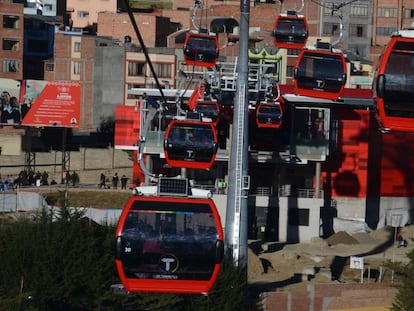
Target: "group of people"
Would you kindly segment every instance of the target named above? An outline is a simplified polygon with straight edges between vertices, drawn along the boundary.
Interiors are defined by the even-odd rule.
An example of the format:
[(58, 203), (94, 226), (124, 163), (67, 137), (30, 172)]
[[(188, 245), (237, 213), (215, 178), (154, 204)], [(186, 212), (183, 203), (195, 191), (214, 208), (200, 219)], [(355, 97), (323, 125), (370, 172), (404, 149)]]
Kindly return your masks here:
[(21, 122), (21, 115), (20, 106), (18, 100), (15, 96), (11, 96), (9, 92), (4, 90), (1, 94), (1, 108), (0, 110), (1, 114), (0, 118), (0, 122), (4, 124), (17, 124)]
[(16, 187), (15, 184), (15, 180), (14, 176), (10, 175), (6, 175), (8, 176), (4, 178), (0, 175), (0, 191), (4, 191), (8, 190), (13, 189)]
[(79, 186), (80, 180), (78, 173), (75, 171), (72, 172), (72, 174), (68, 171), (64, 171), (63, 174), (63, 183), (67, 185), (71, 185), (74, 187), (75, 187)]
[[(117, 190), (119, 181), (121, 182), (121, 188), (122, 190), (126, 190), (127, 189), (127, 185), (128, 179), (125, 174), (124, 176), (123, 174), (121, 178), (119, 178), (118, 173), (115, 173), (112, 177), (112, 188)], [(108, 189), (111, 187), (106, 184), (106, 182), (109, 182), (109, 180), (102, 172), (100, 176), (100, 181), (99, 188), (102, 189)]]
[[(29, 171), (23, 170), (16, 176), (12, 176), (14, 175), (9, 174), (4, 178), (0, 175), (0, 191), (16, 189), (15, 188), (24, 186), (49, 185), (49, 180), (48, 182), (49, 175), (45, 170), (42, 174), (39, 170), (36, 173), (32, 170)], [(53, 181), (50, 183), (53, 184)]]

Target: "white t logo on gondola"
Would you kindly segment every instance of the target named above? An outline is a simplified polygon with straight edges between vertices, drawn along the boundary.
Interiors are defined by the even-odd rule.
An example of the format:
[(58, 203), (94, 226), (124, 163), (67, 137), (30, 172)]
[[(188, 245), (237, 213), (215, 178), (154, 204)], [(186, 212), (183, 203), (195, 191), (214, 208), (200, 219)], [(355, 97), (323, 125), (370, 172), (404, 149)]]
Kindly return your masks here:
[(160, 270), (161, 270), (165, 273), (172, 274), (170, 273), (174, 273), (178, 270), (179, 266), (179, 262), (178, 258), (174, 255), (170, 253), (169, 254), (165, 254), (160, 258), (159, 263)]
[(164, 268), (166, 272), (170, 272), (172, 263), (176, 262), (175, 261), (175, 259), (171, 258), (162, 258), (161, 261), (165, 264), (164, 267)]

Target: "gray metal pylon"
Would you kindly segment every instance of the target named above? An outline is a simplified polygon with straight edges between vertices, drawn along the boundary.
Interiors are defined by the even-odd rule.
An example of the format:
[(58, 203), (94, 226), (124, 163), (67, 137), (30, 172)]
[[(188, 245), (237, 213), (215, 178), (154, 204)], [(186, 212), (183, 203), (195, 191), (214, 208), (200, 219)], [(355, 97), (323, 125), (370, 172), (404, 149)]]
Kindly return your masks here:
[(250, 5), (249, 1), (241, 0), (240, 9), (240, 24), (239, 55), (237, 67), (237, 88), (234, 100), (234, 114), (233, 119), (229, 168), (229, 185), (227, 203), (225, 233), (225, 246), (226, 256), (232, 258), (235, 264), (240, 268), (247, 270), (247, 242), (248, 236), (247, 217), (249, 181), (248, 172), (248, 66), (249, 22), (249, 15)]

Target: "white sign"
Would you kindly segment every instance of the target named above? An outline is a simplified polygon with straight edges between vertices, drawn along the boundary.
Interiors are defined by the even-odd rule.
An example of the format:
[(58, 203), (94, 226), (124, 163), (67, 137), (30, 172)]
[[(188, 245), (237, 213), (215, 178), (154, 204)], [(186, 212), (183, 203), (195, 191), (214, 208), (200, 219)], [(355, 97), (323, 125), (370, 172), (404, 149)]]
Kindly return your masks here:
[(353, 269), (364, 269), (364, 258), (362, 257), (355, 256), (351, 256), (350, 259), (350, 268)]

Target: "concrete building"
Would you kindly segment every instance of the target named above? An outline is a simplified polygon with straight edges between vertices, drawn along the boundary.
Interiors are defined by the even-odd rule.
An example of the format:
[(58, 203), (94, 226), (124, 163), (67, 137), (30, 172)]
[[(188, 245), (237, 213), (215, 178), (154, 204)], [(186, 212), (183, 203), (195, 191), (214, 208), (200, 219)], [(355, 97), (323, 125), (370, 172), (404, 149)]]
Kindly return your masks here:
[[(124, 104), (125, 66), (124, 68), (125, 48), (117, 44), (110, 38), (95, 36), (89, 36), (68, 32), (59, 32), (55, 34), (55, 50), (53, 59), (49, 60), (45, 62), (45, 80), (50, 81), (58, 80), (63, 81), (79, 81), (81, 84), (81, 126), (78, 132), (88, 133), (96, 131), (102, 119), (113, 117), (115, 105)], [(110, 60), (122, 60), (120, 61), (108, 61)]]

